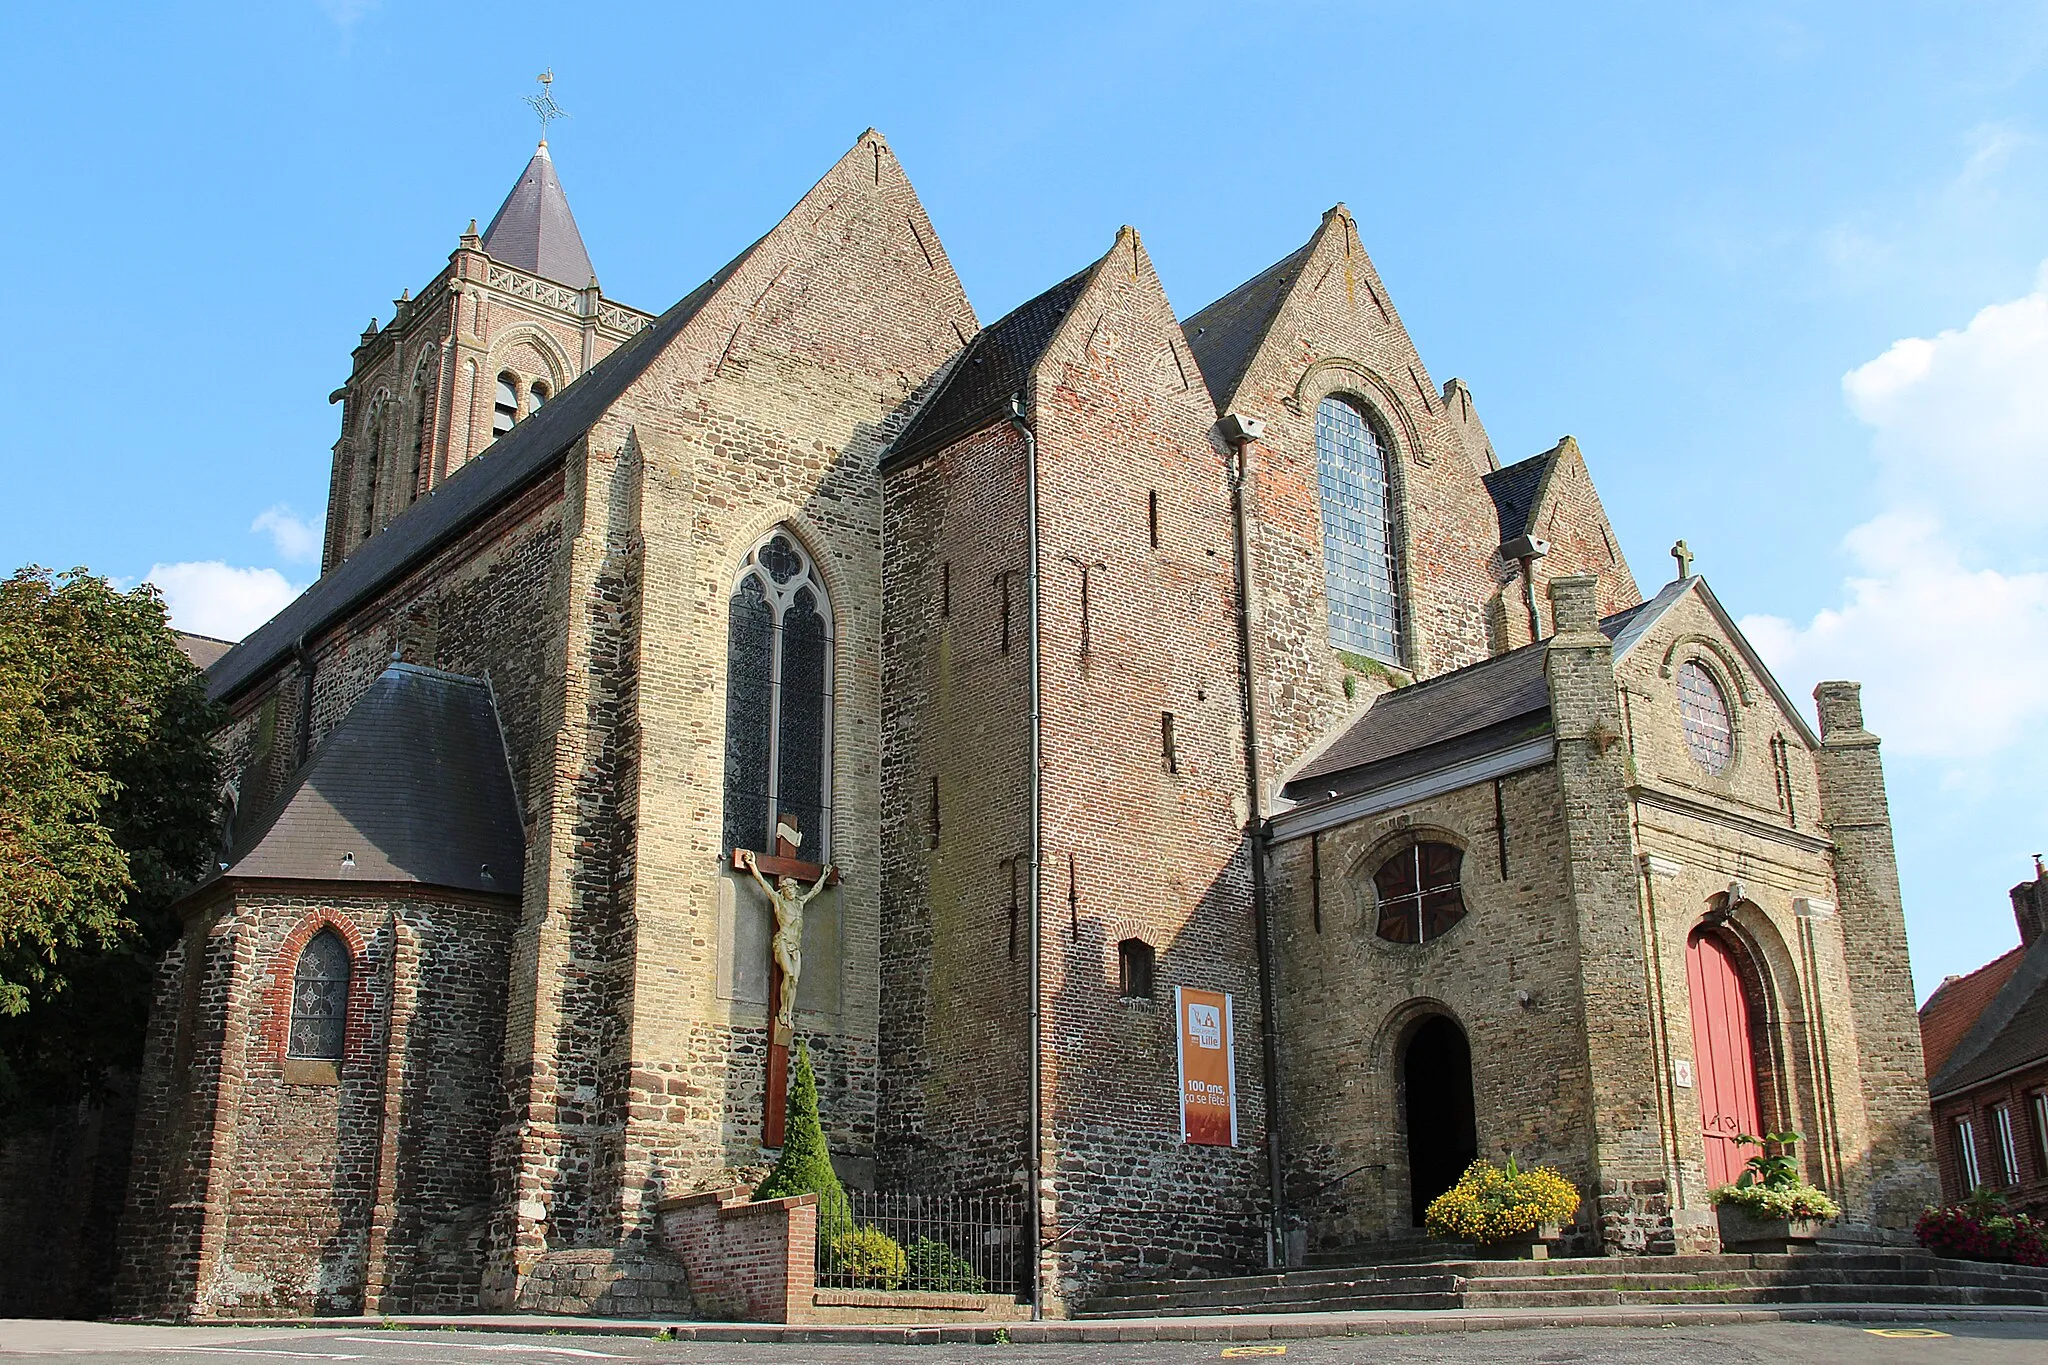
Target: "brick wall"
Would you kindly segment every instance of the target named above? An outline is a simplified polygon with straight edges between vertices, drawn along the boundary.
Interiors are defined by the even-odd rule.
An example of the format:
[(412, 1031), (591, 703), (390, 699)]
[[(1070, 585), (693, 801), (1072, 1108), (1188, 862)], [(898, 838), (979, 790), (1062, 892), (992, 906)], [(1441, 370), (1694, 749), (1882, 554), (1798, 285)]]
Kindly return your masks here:
[(729, 1188), (661, 1200), (656, 1206), (660, 1243), (687, 1265), (699, 1317), (789, 1323), (809, 1316), (813, 1298), (818, 1214), (815, 1194), (751, 1203), (745, 1188)]
[[(115, 1311), (143, 1315), (241, 1316), (365, 1311), (366, 1294), (377, 1311), (456, 1311), (477, 1306), (489, 1185), (486, 1155), (500, 1101), (496, 1078), (509, 915), (504, 903), (424, 898), (397, 890), (339, 898), (250, 887), (199, 908), (165, 966), (149, 1040)], [(349, 944), (353, 960), (344, 1055), (339, 1064), (297, 1061), (284, 1055), (292, 973), (303, 944), (330, 925)]]

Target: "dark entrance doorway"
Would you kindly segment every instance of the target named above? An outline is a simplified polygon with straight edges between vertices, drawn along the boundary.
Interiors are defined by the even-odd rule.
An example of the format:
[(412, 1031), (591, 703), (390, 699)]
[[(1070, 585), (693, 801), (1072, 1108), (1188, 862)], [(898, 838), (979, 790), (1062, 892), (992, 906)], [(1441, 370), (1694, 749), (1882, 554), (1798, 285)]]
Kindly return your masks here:
[(1447, 1016), (1433, 1016), (1418, 1026), (1407, 1043), (1402, 1059), (1405, 1096), (1413, 1223), (1421, 1227), (1428, 1203), (1452, 1187), (1477, 1154), (1476, 1130), (1469, 1047), (1461, 1028)]

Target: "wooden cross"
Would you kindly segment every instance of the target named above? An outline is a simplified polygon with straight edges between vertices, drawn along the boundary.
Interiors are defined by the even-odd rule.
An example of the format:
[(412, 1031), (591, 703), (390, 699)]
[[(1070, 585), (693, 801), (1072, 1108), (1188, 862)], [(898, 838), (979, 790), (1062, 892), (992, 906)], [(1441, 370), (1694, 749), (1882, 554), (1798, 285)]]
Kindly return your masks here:
[[(786, 1121), (788, 1056), (794, 1030), (781, 1022), (784, 993), (791, 993), (789, 1014), (794, 1018), (794, 986), (787, 981), (774, 951), (773, 928), (771, 923), (770, 961), (771, 987), (769, 1003), (770, 1037), (763, 1122), (763, 1146), (776, 1147), (783, 1145)], [(837, 869), (803, 860), (800, 856), (802, 835), (796, 815), (784, 812), (776, 820), (776, 849), (772, 856), (737, 848), (732, 851), (732, 868), (740, 872), (756, 871), (765, 879), (793, 878), (802, 883), (836, 885), (840, 879)]]

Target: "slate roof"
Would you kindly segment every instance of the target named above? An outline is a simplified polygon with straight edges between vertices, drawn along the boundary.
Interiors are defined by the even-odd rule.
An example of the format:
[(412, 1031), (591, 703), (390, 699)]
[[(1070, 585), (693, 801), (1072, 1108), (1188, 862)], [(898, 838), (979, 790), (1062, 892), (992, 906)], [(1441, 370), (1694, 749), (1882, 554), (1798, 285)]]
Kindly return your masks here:
[(1187, 319), (1182, 329), (1220, 414), (1227, 412), (1258, 348), (1280, 312), (1289, 285), (1304, 263), (1313, 241), (1263, 271)]
[(1531, 523), (1543, 482), (1558, 454), (1558, 447), (1482, 475), (1482, 480), (1496, 507), (1501, 543), (1525, 534), (1533, 534)]
[(2028, 1065), (2048, 1060), (2048, 936), (2041, 936), (2023, 950), (2010, 975), (1929, 1083), (1930, 1095), (1936, 1098), (1954, 1093)]
[[(1550, 698), (1545, 667), (1546, 642), (1539, 642), (1382, 695), (1332, 743), (1291, 775), (1281, 790), (1284, 796), (1311, 804), (1335, 794), (1375, 788), (1415, 772), (1432, 771), (1471, 754), (1490, 752), (1549, 728)], [(1670, 584), (1654, 598), (1606, 618), (1599, 624), (1622, 656), (1695, 580), (1690, 578)]]
[(480, 680), (395, 662), (386, 669), (287, 784), (277, 801), (238, 837), (220, 877), (360, 882), (409, 882), (492, 894), (520, 895), (524, 849), (522, 822), (491, 693)]
[(181, 631), (175, 631), (176, 641), (179, 648), (197, 669), (204, 670), (234, 648), (234, 642)]
[(1080, 296), (1095, 268), (1093, 264), (1030, 300), (978, 333), (965, 349), (935, 394), (920, 408), (884, 458), (883, 468), (892, 468), (986, 426), (1009, 411), (1011, 398), (1021, 391), (1067, 313)]
[(578, 289), (586, 288), (595, 274), (544, 139), (483, 234), (482, 249), (499, 262)]
[(568, 449), (601, 417), (696, 315), (760, 243), (756, 242), (642, 331), (633, 336), (400, 515), (207, 670), (210, 697), (227, 701), (260, 678), (303, 637), (313, 635), (377, 594), (409, 570), (554, 469)]

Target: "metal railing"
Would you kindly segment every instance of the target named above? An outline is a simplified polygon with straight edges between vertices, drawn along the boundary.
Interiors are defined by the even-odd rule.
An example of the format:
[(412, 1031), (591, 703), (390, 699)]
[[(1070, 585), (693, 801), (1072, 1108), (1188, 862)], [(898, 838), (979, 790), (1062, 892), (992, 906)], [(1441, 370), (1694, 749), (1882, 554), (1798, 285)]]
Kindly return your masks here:
[(1023, 1202), (1018, 1196), (915, 1195), (848, 1190), (846, 1211), (838, 1216), (821, 1206), (815, 1280), (819, 1288), (835, 1288), (1018, 1295), (1023, 1292), (1026, 1267)]

